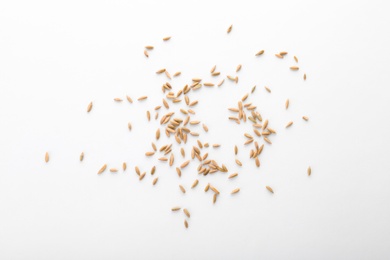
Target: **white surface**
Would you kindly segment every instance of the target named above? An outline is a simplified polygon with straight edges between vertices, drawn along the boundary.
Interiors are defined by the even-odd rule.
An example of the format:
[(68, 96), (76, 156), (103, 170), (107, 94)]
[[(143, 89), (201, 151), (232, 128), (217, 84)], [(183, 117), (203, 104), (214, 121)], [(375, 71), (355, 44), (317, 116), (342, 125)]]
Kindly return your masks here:
[[(0, 259), (390, 259), (390, 208), (389, 111), (390, 47), (388, 3), (383, 1), (278, 1), (76, 1), (0, 1)], [(154, 73), (164, 66), (172, 73), (181, 70), (183, 75), (171, 82), (177, 90), (195, 76), (209, 80), (209, 70), (215, 64), (222, 75), (233, 74), (238, 63), (243, 65), (238, 85), (226, 81), (222, 88), (205, 89), (190, 94), (191, 100), (199, 99), (195, 117), (209, 126), (210, 132), (199, 137), (203, 142), (223, 144), (219, 150), (210, 149), (210, 156), (240, 175), (237, 179), (228, 181), (225, 174), (203, 177), (195, 190), (188, 189), (197, 175), (192, 162), (180, 180), (173, 169), (143, 155), (150, 147), (158, 122), (147, 123), (145, 113), (162, 102), (161, 84), (167, 79)], [(243, 147), (244, 134), (251, 126), (229, 122), (227, 108), (232, 106), (256, 84), (258, 89), (250, 99), (278, 132), (261, 156), (261, 169), (255, 169), (253, 161), (248, 160), (249, 149)], [(150, 174), (140, 183), (136, 177), (133, 166), (139, 165), (144, 172), (156, 164), (159, 183), (152, 188)], [(129, 167), (125, 173), (96, 175), (97, 170), (105, 163), (110, 167), (120, 167), (125, 160)], [(214, 184), (223, 192), (216, 205), (212, 205), (212, 195), (202, 191), (208, 181)], [(184, 213), (171, 213), (170, 208), (177, 205), (187, 207), (191, 213), (188, 231), (183, 226)], [(117, 104), (112, 99), (116, 97), (125, 98), (126, 94), (135, 98), (148, 94), (149, 101)], [(239, 169), (234, 163), (233, 147), (237, 143), (240, 147), (239, 158), (245, 165)], [(298, 73), (289, 71), (293, 54), (298, 56), (301, 69)], [(155, 45), (148, 60), (143, 55), (143, 45)], [(284, 60), (275, 59), (274, 53), (286, 50), (290, 52)], [(234, 197), (227, 193), (239, 186), (242, 191)], [(178, 189), (180, 182), (188, 188), (184, 197)], [(87, 115), (86, 108), (90, 101), (94, 102), (93, 111)], [(46, 150), (51, 154), (50, 163), (43, 163)], [(290, 109), (285, 112), (284, 103), (288, 97), (291, 101)], [(273, 186), (276, 194), (267, 193), (265, 185)], [(253, 56), (260, 49), (267, 50), (263, 57)], [(285, 130), (283, 125), (294, 119), (292, 128)], [(313, 168), (312, 177), (307, 177), (306, 170), (309, 165)], [(84, 163), (77, 161), (82, 150), (85, 154)], [(230, 23), (234, 25), (231, 35), (225, 33)], [(127, 121), (133, 122), (133, 132), (127, 130)], [(176, 165), (182, 163), (176, 147)], [(311, 117), (307, 123), (301, 119), (302, 114)], [(265, 84), (273, 90), (271, 95), (264, 90)], [(163, 42), (161, 38), (172, 35), (171, 41)], [(302, 81), (302, 72), (307, 72), (308, 80)], [(168, 142), (164, 139), (158, 142), (159, 146)]]

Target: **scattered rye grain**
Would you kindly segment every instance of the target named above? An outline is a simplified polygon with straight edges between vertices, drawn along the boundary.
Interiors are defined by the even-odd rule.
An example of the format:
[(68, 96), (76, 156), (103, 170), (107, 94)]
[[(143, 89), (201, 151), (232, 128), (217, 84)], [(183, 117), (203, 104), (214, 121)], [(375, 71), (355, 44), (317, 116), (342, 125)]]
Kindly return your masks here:
[(254, 93), (256, 89), (256, 85), (252, 88), (251, 93)]
[(265, 87), (266, 91), (270, 93), (271, 93), (271, 89), (266, 86)]
[(126, 171), (127, 167), (127, 166), (126, 162), (123, 162), (122, 167), (123, 171)]
[(198, 184), (199, 182), (197, 178), (193, 183), (191, 187), (191, 189), (195, 188)]
[(308, 176), (310, 176), (312, 171), (310, 166), (309, 168), (308, 166), (307, 172)]
[(204, 190), (206, 192), (209, 190), (210, 186), (209, 182), (205, 187)]
[(148, 97), (146, 96), (142, 96), (138, 98), (138, 101), (146, 100)]
[(289, 126), (293, 125), (293, 121), (290, 121), (286, 126), (286, 128), (291, 127)]
[(163, 68), (157, 71), (155, 72), (158, 74), (164, 73), (166, 70), (167, 69)]
[(300, 70), (299, 69), (299, 67), (297, 66), (291, 66), (290, 69), (294, 71)]
[(237, 189), (232, 190), (231, 194), (235, 194), (239, 192), (240, 190), (240, 188), (235, 188)]
[(215, 64), (210, 71), (211, 74), (215, 72), (216, 66)]
[(146, 152), (145, 155), (148, 156), (152, 156), (156, 153), (154, 152)]
[(185, 215), (189, 218), (190, 218), (190, 211), (189, 213), (188, 209), (184, 208), (183, 211)]
[(280, 52), (279, 54), (283, 56), (288, 54), (288, 52), (284, 51)]
[(227, 30), (228, 35), (232, 30), (233, 25), (230, 25)]
[(149, 50), (153, 50), (154, 48), (154, 46), (148, 45), (144, 47), (146, 48), (145, 49)]
[(235, 155), (239, 154), (238, 153), (238, 149), (237, 145), (235, 145), (234, 150)]
[(174, 207), (170, 210), (173, 211), (178, 211), (182, 208), (180, 207)]
[(239, 64), (236, 69), (236, 72), (239, 72), (241, 70), (242, 66), (243, 65)]
[(210, 188), (214, 193), (219, 194), (220, 194), (219, 190), (218, 189), (211, 185), (210, 184)]
[(87, 107), (87, 111), (88, 113), (92, 110), (93, 104), (93, 102), (90, 102)]
[(98, 172), (98, 174), (100, 174), (104, 172), (106, 170), (107, 166), (105, 163), (100, 169)]
[(264, 54), (264, 50), (261, 50), (255, 54), (255, 56), (259, 56), (263, 54)]
[(144, 177), (145, 177), (146, 173), (147, 172), (143, 172), (139, 177), (140, 182)]
[(128, 101), (128, 102), (133, 103), (133, 101), (131, 97), (127, 95), (126, 98)]
[(285, 108), (288, 109), (289, 105), (289, 99), (287, 99), (285, 103)]
[(184, 220), (185, 229), (186, 227), (187, 229), (189, 225), (188, 224), (187, 220)]
[(179, 71), (175, 73), (174, 72), (173, 77), (177, 77), (177, 76), (181, 75), (181, 72)]
[(114, 101), (118, 102), (122, 102), (123, 100), (120, 98), (114, 98)]
[(148, 59), (149, 55), (148, 52), (146, 51), (148, 50), (144, 50), (144, 54)]
[(304, 119), (302, 120), (308, 121), (310, 119), (306, 116), (301, 117)]
[(84, 153), (82, 152), (80, 155), (80, 161), (83, 161), (84, 157)]
[(294, 58), (294, 59), (296, 63), (298, 63), (298, 59), (295, 55)]
[(306, 72), (303, 76), (303, 79), (306, 80), (307, 76), (306, 77)]
[(185, 188), (181, 185), (179, 185), (179, 187), (181, 191), (183, 194), (187, 192), (186, 191)]
[(110, 171), (111, 172), (116, 173), (114, 172), (118, 172), (118, 169), (114, 168), (111, 168)]
[(217, 200), (217, 195), (219, 194), (215, 193), (213, 196), (213, 204), (215, 204)]
[(46, 163), (49, 162), (49, 154), (47, 151), (45, 154), (45, 161)]
[(274, 193), (273, 189), (269, 186), (266, 186), (266, 188), (269, 192)]
[(163, 40), (164, 41), (169, 41), (171, 38), (171, 36), (166, 36), (168, 37), (164, 37)]
[(238, 176), (238, 173), (234, 173), (232, 174), (231, 174), (227, 177), (230, 179), (234, 178)]
[(158, 177), (156, 177), (155, 179), (154, 177), (152, 184), (155, 185), (156, 185), (156, 184), (158, 181)]
[(222, 79), (218, 84), (217, 86), (219, 87), (224, 83), (224, 79)]
[(279, 54), (275, 54), (276, 57), (282, 59), (283, 59), (283, 56)]
[(241, 160), (240, 162), (238, 159), (235, 159), (236, 164), (240, 166), (242, 166)]

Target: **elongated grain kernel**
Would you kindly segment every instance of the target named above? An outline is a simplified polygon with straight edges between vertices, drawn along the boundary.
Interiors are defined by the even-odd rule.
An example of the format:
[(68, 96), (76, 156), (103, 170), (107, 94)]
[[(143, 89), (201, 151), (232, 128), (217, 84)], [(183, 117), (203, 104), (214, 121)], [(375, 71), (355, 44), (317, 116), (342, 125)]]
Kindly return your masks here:
[(269, 186), (266, 186), (266, 188), (269, 192), (274, 193), (273, 189)]
[(174, 72), (173, 77), (177, 77), (177, 76), (181, 75), (181, 72), (179, 71), (175, 73)]
[(227, 30), (228, 35), (232, 30), (233, 25), (230, 25)]
[(306, 116), (301, 117), (304, 119), (302, 120), (308, 121), (310, 119)]
[(224, 79), (223, 79), (216, 85), (219, 87), (224, 83)]
[(158, 181), (158, 177), (157, 177), (154, 179), (153, 180), (152, 184), (155, 185), (156, 185), (156, 184)]
[(126, 162), (123, 162), (122, 167), (123, 171), (126, 171), (127, 167), (127, 166)]
[(234, 174), (230, 174), (228, 178), (230, 179), (234, 178), (238, 176), (238, 173), (232, 173)]
[(190, 211), (189, 213), (188, 209), (184, 208), (183, 211), (185, 215), (189, 218), (190, 218)]
[(140, 182), (144, 177), (145, 177), (146, 173), (147, 172), (143, 172), (139, 177)]
[(299, 69), (299, 67), (297, 66), (291, 66), (290, 69), (294, 71), (300, 70)]
[(211, 74), (215, 72), (216, 66), (215, 64), (210, 71)]
[(265, 90), (266, 88), (267, 92), (271, 93), (271, 89), (266, 86), (265, 85)]
[(279, 54), (275, 54), (276, 57), (282, 59), (283, 59), (283, 56)]
[(118, 102), (122, 102), (123, 100), (120, 98), (114, 98), (114, 101)]
[(290, 121), (286, 126), (286, 128), (291, 127), (289, 126), (293, 125), (293, 121)]
[(145, 49), (149, 50), (153, 50), (154, 48), (154, 46), (148, 45), (149, 46), (145, 46)]
[(182, 208), (180, 207), (174, 207), (170, 210), (174, 211), (178, 211)]
[(87, 112), (89, 113), (92, 109), (93, 106), (93, 102), (90, 102), (87, 108)]
[(49, 162), (49, 154), (47, 151), (45, 154), (45, 161), (46, 163)]
[(129, 121), (128, 123), (128, 128), (131, 132), (132, 128), (132, 125)]
[(288, 109), (289, 105), (289, 99), (287, 99), (285, 103), (285, 108)]
[(98, 172), (98, 174), (101, 174), (106, 170), (107, 166), (105, 163), (100, 169)]
[(241, 160), (240, 162), (237, 158), (235, 161), (237, 165), (242, 166)]
[(185, 168), (190, 162), (190, 160), (189, 160), (185, 161), (185, 162), (181, 164), (180, 168)]
[(128, 102), (133, 103), (133, 101), (131, 97), (130, 96), (126, 96), (126, 100), (127, 98)]
[(213, 204), (215, 204), (217, 200), (217, 195), (219, 194), (215, 193), (213, 196)]
[(164, 37), (163, 40), (163, 41), (167, 41), (171, 39), (171, 36), (166, 36), (168, 37)]
[(189, 225), (188, 224), (187, 220), (184, 220), (185, 229), (186, 227), (187, 229)]
[(191, 188), (195, 188), (198, 184), (200, 182), (196, 179), (192, 185)]
[(183, 194), (187, 192), (186, 191), (185, 188), (181, 185), (179, 185), (179, 187), (181, 191)]
[(283, 56), (288, 54), (288, 52), (284, 51), (280, 52), (279, 54)]
[(263, 54), (264, 52), (264, 50), (259, 50), (261, 51), (257, 52), (255, 56), (259, 56)]
[(148, 59), (149, 55), (148, 52), (146, 51), (148, 50), (144, 50), (144, 54)]
[(303, 79), (306, 80), (307, 76), (306, 77), (306, 72), (303, 76)]
[(298, 59), (295, 55), (294, 58), (294, 59), (296, 63), (298, 63)]
[(256, 85), (252, 88), (251, 93), (254, 93), (256, 89)]
[(308, 166), (307, 172), (308, 176), (310, 176), (312, 171), (310, 166), (309, 168)]
[(146, 96), (142, 96), (138, 98), (138, 101), (146, 100), (148, 97)]
[(156, 153), (154, 152), (146, 152), (145, 155), (148, 156), (152, 156)]
[(111, 172), (116, 173), (114, 172), (118, 172), (118, 169), (114, 168), (111, 168), (110, 171)]
[(205, 187), (204, 190), (206, 192), (209, 190), (210, 186), (209, 182)]
[(243, 65), (239, 64), (236, 69), (236, 72), (239, 72), (241, 70), (242, 66)]
[(235, 194), (239, 192), (240, 190), (241, 189), (237, 188), (233, 190), (232, 190), (231, 194)]
[(210, 185), (210, 188), (214, 193), (219, 194), (220, 194), (219, 190), (215, 188), (215, 187)]
[(80, 155), (80, 162), (83, 161), (84, 157), (84, 153), (82, 152)]

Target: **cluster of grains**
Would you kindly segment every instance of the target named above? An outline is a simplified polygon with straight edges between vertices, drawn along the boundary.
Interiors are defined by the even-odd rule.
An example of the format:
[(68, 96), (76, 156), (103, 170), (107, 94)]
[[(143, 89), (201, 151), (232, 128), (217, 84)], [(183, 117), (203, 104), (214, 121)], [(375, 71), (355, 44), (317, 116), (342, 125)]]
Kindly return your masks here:
[[(217, 143), (210, 144), (199, 139), (202, 133), (206, 133), (210, 130), (205, 123), (193, 118), (196, 114), (195, 109), (199, 102), (190, 98), (190, 93), (205, 87), (223, 86), (224, 78), (217, 83), (205, 82), (200, 78), (193, 78), (190, 83), (175, 91), (171, 83), (167, 82), (161, 86), (163, 97), (160, 104), (156, 104), (154, 120), (161, 125), (156, 129), (154, 138), (157, 144), (163, 134), (171, 141), (158, 147), (153, 141), (151, 145), (152, 149), (145, 152), (145, 156), (153, 158), (160, 163), (166, 163), (175, 170), (179, 178), (187, 167), (195, 166), (199, 177), (220, 173), (229, 173), (228, 167), (224, 164), (212, 159), (207, 148), (218, 149), (221, 145)], [(256, 85), (251, 90), (237, 101), (237, 105), (227, 109), (231, 115), (227, 118), (238, 125), (248, 123), (252, 125), (253, 133), (243, 133), (246, 139), (242, 146), (251, 147), (249, 157), (254, 163), (256, 167), (260, 167), (260, 157), (266, 145), (271, 145), (277, 133), (271, 126), (271, 120), (263, 117), (257, 107), (249, 101), (250, 97), (256, 90)], [(215, 185), (208, 183), (204, 187), (204, 192), (212, 192), (212, 203), (215, 204), (221, 193)], [(189, 227), (188, 221), (191, 215), (188, 209), (177, 206), (172, 208), (172, 212), (183, 212), (185, 229)], [(156, 71), (157, 76), (163, 74), (169, 81), (172, 77), (165, 67)], [(133, 166), (140, 181), (144, 179), (147, 171), (141, 171), (138, 166)], [(240, 167), (244, 166), (238, 157), (239, 150), (236, 144), (234, 149), (235, 163)], [(221, 75), (215, 64), (210, 71), (211, 77), (217, 77)], [(149, 58), (154, 46), (146, 45), (144, 51), (144, 55)], [(238, 76), (225, 75), (227, 79), (235, 84), (238, 84)], [(106, 164), (102, 164), (96, 174), (102, 174), (108, 169)], [(200, 183), (199, 178), (195, 178), (190, 188), (195, 189)], [(187, 191), (183, 184), (178, 184), (178, 190), (184, 195)], [(283, 51), (274, 55), (282, 60), (288, 53)], [(180, 114), (170, 109), (173, 104), (179, 105)], [(173, 149), (180, 149), (181, 158), (175, 158)], [(230, 192), (231, 195), (237, 196), (241, 189), (237, 187)], [(236, 172), (228, 174), (228, 179), (234, 179), (240, 174)], [(192, 137), (197, 144), (191, 147), (186, 142)], [(148, 96), (142, 96), (136, 99), (140, 102), (147, 101)], [(94, 103), (90, 102), (87, 107), (87, 113), (91, 112)], [(152, 120), (151, 112), (146, 110), (146, 116), (148, 121)], [(159, 120), (159, 111), (163, 106), (166, 110)], [(151, 166), (150, 175), (154, 175), (156, 171), (156, 166)], [(285, 103), (285, 110), (289, 108), (291, 100), (287, 99)], [(264, 55), (265, 51), (260, 49), (254, 56)], [(291, 71), (299, 71), (299, 66), (290, 66)], [(272, 195), (275, 191), (269, 186), (264, 186)], [(118, 168), (113, 167), (108, 170), (113, 173), (118, 172)], [(157, 184), (158, 176), (151, 181), (153, 186)], [(237, 74), (243, 67), (240, 63), (236, 68)], [(124, 162), (121, 170), (126, 171), (128, 165)], [(133, 100), (130, 96), (126, 96), (126, 100), (132, 104)], [(45, 153), (45, 162), (49, 163), (49, 154)], [(123, 102), (122, 98), (116, 97), (114, 102)], [(286, 124), (286, 128), (291, 127), (294, 123), (291, 121)], [(84, 153), (82, 152), (79, 158), (80, 162), (84, 160)], [(198, 125), (202, 126), (203, 132), (196, 131)], [(171, 36), (163, 38), (163, 42), (170, 41)], [(232, 24), (227, 30), (228, 35), (232, 32)], [(310, 166), (307, 170), (308, 177), (312, 174)], [(132, 131), (132, 124), (128, 122), (128, 130)], [(186, 149), (189, 150), (190, 158), (186, 158)], [(175, 72), (173, 77), (179, 76), (182, 72)], [(303, 120), (308, 121), (308, 116), (302, 116)], [(294, 55), (294, 61), (298, 64), (298, 58)], [(265, 86), (267, 92), (271, 93), (271, 89)], [(306, 74), (302, 77), (306, 80)]]

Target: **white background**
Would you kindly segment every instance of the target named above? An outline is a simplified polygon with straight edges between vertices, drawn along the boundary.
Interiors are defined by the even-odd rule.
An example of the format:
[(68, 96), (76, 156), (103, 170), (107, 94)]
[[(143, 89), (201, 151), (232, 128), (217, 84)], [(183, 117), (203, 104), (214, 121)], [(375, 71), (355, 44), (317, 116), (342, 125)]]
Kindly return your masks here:
[[(385, 1), (113, 1), (2, 1), (0, 7), (0, 259), (390, 259), (390, 159), (390, 126), (389, 5)], [(201, 142), (221, 143), (220, 149), (209, 148), (210, 157), (228, 166), (230, 172), (240, 172), (239, 178), (228, 180), (227, 175), (197, 176), (195, 161), (190, 164), (180, 180), (173, 169), (153, 158), (145, 158), (144, 153), (150, 150), (158, 122), (146, 122), (146, 111), (162, 103), (161, 85), (168, 79), (154, 72), (164, 66), (171, 74), (181, 70), (183, 75), (170, 81), (176, 91), (196, 76), (215, 83), (228, 74), (234, 75), (237, 64), (242, 64), (238, 84), (226, 81), (222, 87), (206, 88), (189, 94), (190, 100), (200, 100), (193, 119), (201, 120), (211, 130), (206, 134), (197, 126)], [(272, 145), (265, 145), (259, 170), (248, 157), (250, 147), (243, 147), (245, 132), (251, 132), (250, 124), (236, 124), (228, 120), (228, 110), (256, 84), (258, 89), (249, 98), (277, 132)], [(218, 187), (222, 192), (216, 204), (212, 205), (212, 194), (202, 192), (208, 181)], [(120, 168), (122, 162), (128, 162), (127, 172), (96, 174), (101, 165)], [(115, 103), (112, 98), (150, 96), (146, 102)], [(189, 230), (184, 228), (184, 213), (170, 211), (174, 205), (190, 209)], [(149, 170), (156, 164), (159, 183), (153, 187)], [(134, 168), (135, 164), (148, 173), (142, 182), (138, 181)], [(239, 147), (239, 157), (244, 167), (235, 166), (233, 148), (236, 143)], [(222, 76), (218, 80), (210, 78), (209, 71), (215, 63)], [(299, 57), (300, 72), (293, 72), (288, 69), (293, 63), (293, 54)], [(148, 60), (143, 55), (144, 45), (155, 45)], [(285, 59), (276, 59), (274, 53), (289, 51)], [(176, 166), (183, 162), (175, 144)], [(190, 184), (199, 177), (200, 185), (191, 191)], [(94, 102), (93, 111), (87, 115), (86, 108), (90, 101)], [(179, 192), (179, 183), (188, 188), (185, 196)], [(50, 163), (43, 163), (46, 150), (51, 154)], [(228, 193), (238, 186), (242, 192), (233, 196)], [(290, 129), (283, 128), (290, 119), (296, 122)], [(266, 184), (274, 188), (275, 194), (270, 194), (265, 188)], [(309, 164), (313, 170), (311, 178), (305, 173)], [(225, 33), (230, 23), (234, 26), (230, 36)], [(262, 57), (253, 56), (260, 49), (266, 50)], [(171, 142), (164, 136), (157, 146)], [(85, 154), (84, 162), (77, 161), (82, 150)], [(290, 108), (286, 111), (283, 104), (290, 98)], [(132, 133), (126, 128), (129, 121), (134, 125)], [(300, 119), (304, 114), (310, 117), (309, 123)], [(169, 34), (172, 38), (168, 43), (161, 40)], [(264, 85), (272, 89), (271, 95), (264, 90)], [(307, 82), (301, 79), (305, 71), (308, 77)], [(189, 148), (196, 139), (190, 137)]]

